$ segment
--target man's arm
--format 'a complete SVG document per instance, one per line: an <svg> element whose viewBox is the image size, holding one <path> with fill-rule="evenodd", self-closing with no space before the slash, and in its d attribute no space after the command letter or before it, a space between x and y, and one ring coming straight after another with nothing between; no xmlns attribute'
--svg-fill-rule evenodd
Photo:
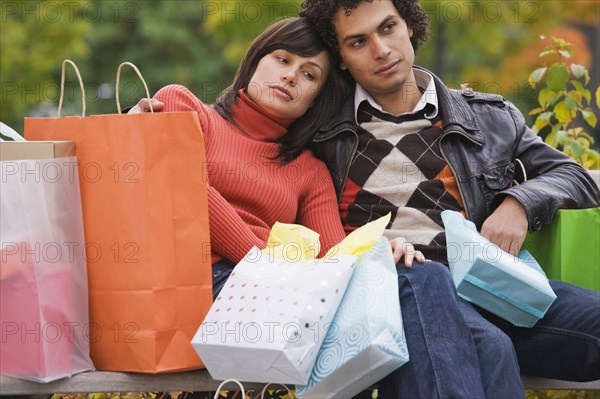
<svg viewBox="0 0 600 399"><path fill-rule="evenodd" d="M537 231L544 225L551 223L557 210L565 208L587 208L600 206L600 194L597 187L587 172L571 158L546 144L530 129L525 125L524 116L510 103L509 110L515 122L517 134L514 151L514 158L518 158L525 167L528 180L497 195L493 200L492 204L495 209L483 223L481 231L482 235L512 254L517 254L525 238L527 231Z"/></svg>

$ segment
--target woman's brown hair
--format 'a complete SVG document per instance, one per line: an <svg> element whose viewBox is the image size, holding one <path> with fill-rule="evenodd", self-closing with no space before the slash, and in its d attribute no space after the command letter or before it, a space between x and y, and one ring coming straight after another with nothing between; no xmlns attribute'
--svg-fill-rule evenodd
<svg viewBox="0 0 600 399"><path fill-rule="evenodd" d="M327 49L317 33L311 26L306 19L298 17L289 17L274 23L270 26L252 42L240 64L231 86L223 91L214 106L217 111L226 119L232 123L236 124L232 116L232 105L238 101L239 90L247 88L260 60L265 56L276 50L281 49L302 57L312 57ZM335 66L329 54L330 71L326 80L310 109L303 115L290 125L287 133L278 140L280 150L277 157L281 163L287 163L296 158L307 146L320 126L333 117L339 110L348 92L349 85Z"/></svg>

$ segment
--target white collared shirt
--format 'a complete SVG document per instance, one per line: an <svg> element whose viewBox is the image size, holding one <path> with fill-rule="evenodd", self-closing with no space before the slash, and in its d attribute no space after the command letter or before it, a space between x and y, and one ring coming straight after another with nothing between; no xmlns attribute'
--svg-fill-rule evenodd
<svg viewBox="0 0 600 399"><path fill-rule="evenodd" d="M424 115L428 119L432 119L436 117L438 113L438 102L437 93L435 87L435 83L432 75L423 70L417 69L413 69L417 85L422 94L413 111L400 114L403 115L408 115L416 113L421 110L424 109L427 104L433 105L434 111L429 115ZM355 122L357 119L359 104L366 100L371 106L380 111L395 116L400 116L398 115L394 115L383 110L382 108L362 86L357 83L356 84L354 103L355 111Z"/></svg>

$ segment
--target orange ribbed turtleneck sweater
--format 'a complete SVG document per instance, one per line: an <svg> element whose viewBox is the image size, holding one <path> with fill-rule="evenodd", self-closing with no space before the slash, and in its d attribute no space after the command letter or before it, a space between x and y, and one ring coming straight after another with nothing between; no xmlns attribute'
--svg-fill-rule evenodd
<svg viewBox="0 0 600 399"><path fill-rule="evenodd" d="M239 100L232 110L233 117L242 130L228 122L213 108L203 103L183 86L171 85L160 90L154 98L164 103L164 111L196 111L204 134L209 185L208 197L212 258L213 263L223 258L238 263L254 245L264 249L271 228L276 221L301 224L319 233L322 247L320 255L324 254L330 247L342 240L345 236L340 220L337 201L330 175L325 165L308 150L291 162L281 166L277 160L270 159L278 154L279 146L275 141L287 132L287 127L291 122L270 115L247 97L244 92L240 92Z"/></svg>

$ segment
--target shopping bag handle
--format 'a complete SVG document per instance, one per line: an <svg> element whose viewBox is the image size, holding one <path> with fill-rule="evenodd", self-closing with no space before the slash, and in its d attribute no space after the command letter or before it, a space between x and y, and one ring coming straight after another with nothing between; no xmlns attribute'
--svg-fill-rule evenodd
<svg viewBox="0 0 600 399"><path fill-rule="evenodd" d="M59 103L57 112L57 116L59 119L61 114L64 95L65 79L65 72L67 64L71 65L74 69L76 73L79 83L81 89L82 97L82 117L85 117L86 110L85 91L82 78L78 68L74 62L66 58L62 63L61 73L61 77L60 94Z"/></svg>
<svg viewBox="0 0 600 399"><path fill-rule="evenodd" d="M261 393L261 399L264 399L264 396L267 390L267 389L270 385L274 385L274 383L270 383L266 385L265 385ZM291 392L289 388L286 385L282 384L277 384L275 385L280 385L285 388L290 398L292 398L294 397Z"/></svg>
<svg viewBox="0 0 600 399"><path fill-rule="evenodd" d="M224 381L218 386L213 399L218 399L218 396L224 384L225 385L227 383L232 382L236 383L241 389L242 394L242 398L246 398L245 393L243 385L237 380L233 379L228 379Z"/></svg>
<svg viewBox="0 0 600 399"><path fill-rule="evenodd" d="M151 105L151 101L148 87L142 75L137 66L130 62L124 62L119 65L117 72L116 81L116 88L115 92L116 96L116 102L118 113L121 114L121 109L119 95L119 87L121 71L124 66L129 66L134 69L134 70L142 82L146 93L146 97L148 100L150 111L152 113L154 112Z"/></svg>

